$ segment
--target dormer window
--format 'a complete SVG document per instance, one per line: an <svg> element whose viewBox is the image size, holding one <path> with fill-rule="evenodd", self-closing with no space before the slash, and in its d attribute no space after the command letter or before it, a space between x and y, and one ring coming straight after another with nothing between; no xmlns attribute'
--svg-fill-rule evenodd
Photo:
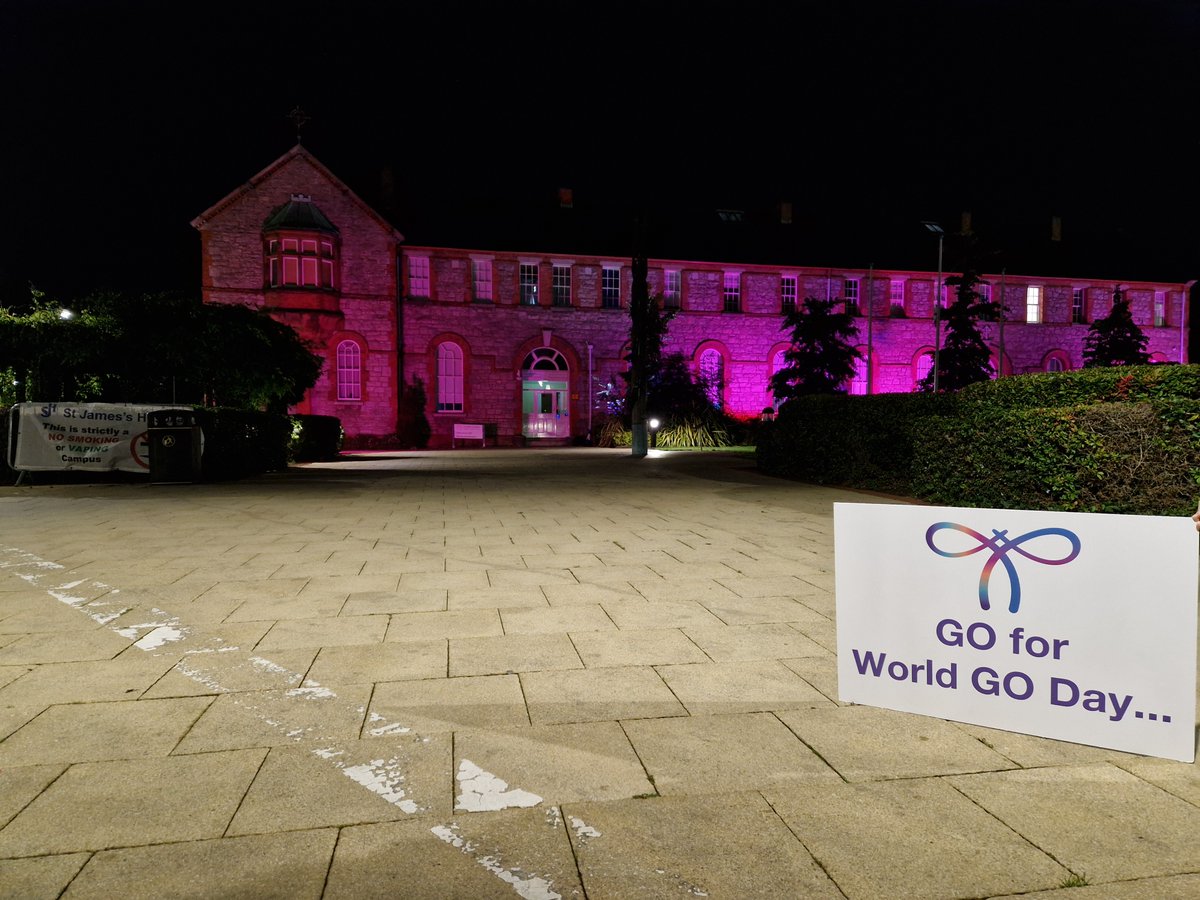
<svg viewBox="0 0 1200 900"><path fill-rule="evenodd" d="M337 230L306 194L293 194L290 201L274 210L263 225L266 285L273 288L303 288L331 290L337 288Z"/></svg>

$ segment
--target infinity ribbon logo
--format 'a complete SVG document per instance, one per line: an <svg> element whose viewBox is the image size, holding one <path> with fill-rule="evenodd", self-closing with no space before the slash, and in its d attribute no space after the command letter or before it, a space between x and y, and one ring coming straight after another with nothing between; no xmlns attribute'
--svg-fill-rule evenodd
<svg viewBox="0 0 1200 900"><path fill-rule="evenodd" d="M1021 593L1019 580L1015 566L1009 556L1010 552L1015 552L1037 563L1048 565L1064 565L1075 559L1080 552L1081 544L1077 535L1068 530L1060 528L1041 528L1012 539L1008 538L1006 530L993 530L991 538L963 525L941 521L930 526L926 533L925 540L930 549L941 557L960 558L984 551L990 551L991 555L983 567L979 583L979 598L982 610L990 610L989 587L990 578L997 563L1002 564L1009 578L1011 593L1009 611L1015 613L1019 609ZM1071 546L1070 554L1060 559L1049 559L1033 555L1019 545L1051 534L1067 538ZM964 551L952 552L940 549L934 542L935 534L947 529L963 533L979 541L978 545Z"/></svg>

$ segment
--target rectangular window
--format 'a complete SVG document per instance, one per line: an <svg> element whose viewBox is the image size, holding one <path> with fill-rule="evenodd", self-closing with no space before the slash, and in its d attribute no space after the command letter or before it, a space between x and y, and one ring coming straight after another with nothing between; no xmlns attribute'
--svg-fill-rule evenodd
<svg viewBox="0 0 1200 900"><path fill-rule="evenodd" d="M409 296L425 298L430 297L430 276L429 259L425 257L409 257Z"/></svg>
<svg viewBox="0 0 1200 900"><path fill-rule="evenodd" d="M615 309L620 308L620 269L605 267L602 271L602 307L608 309Z"/></svg>
<svg viewBox="0 0 1200 900"><path fill-rule="evenodd" d="M283 250L286 252L298 252L298 241L294 238L283 238Z"/></svg>
<svg viewBox="0 0 1200 900"><path fill-rule="evenodd" d="M843 284L843 298L845 302L845 312L851 315L859 315L859 279L844 279Z"/></svg>
<svg viewBox="0 0 1200 900"><path fill-rule="evenodd" d="M1042 286L1030 285L1026 287L1026 323L1040 323L1042 320Z"/></svg>
<svg viewBox="0 0 1200 900"><path fill-rule="evenodd" d="M725 312L741 312L740 300L741 296L741 274L737 272L725 272L723 279L723 308Z"/></svg>
<svg viewBox="0 0 1200 900"><path fill-rule="evenodd" d="M278 286L280 283L280 260L276 257L271 257L269 261L269 284L272 286Z"/></svg>
<svg viewBox="0 0 1200 900"><path fill-rule="evenodd" d="M990 303L992 298L992 290L990 284L980 283L975 286L981 303Z"/></svg>
<svg viewBox="0 0 1200 900"><path fill-rule="evenodd" d="M329 288L333 288L333 261L329 259L323 259L320 261L321 275L321 287Z"/></svg>
<svg viewBox="0 0 1200 900"><path fill-rule="evenodd" d="M475 301L484 302L491 302L493 299L492 260L472 260L472 269L473 297Z"/></svg>
<svg viewBox="0 0 1200 900"><path fill-rule="evenodd" d="M664 307L668 309L679 309L681 305L681 273L677 270L666 270L664 274L665 276L663 301L664 299Z"/></svg>
<svg viewBox="0 0 1200 900"><path fill-rule="evenodd" d="M1072 294L1071 322L1076 323L1083 323L1086 321L1085 316L1085 290L1081 288L1074 288Z"/></svg>
<svg viewBox="0 0 1200 900"><path fill-rule="evenodd" d="M317 241L314 239L305 239L301 241L301 252L305 254L310 254L315 255L317 252Z"/></svg>
<svg viewBox="0 0 1200 900"><path fill-rule="evenodd" d="M571 303L571 267L564 265L553 265L552 272L553 305L557 307L569 307Z"/></svg>
<svg viewBox="0 0 1200 900"><path fill-rule="evenodd" d="M534 306L538 305L538 291L539 265L522 263L519 267L519 304Z"/></svg>
<svg viewBox="0 0 1200 900"><path fill-rule="evenodd" d="M299 284L299 257L293 256L284 256L282 260L283 266L283 285L295 285Z"/></svg>
<svg viewBox="0 0 1200 900"><path fill-rule="evenodd" d="M322 257L333 258L333 246L332 242L326 241L321 241L321 253Z"/></svg>
<svg viewBox="0 0 1200 900"><path fill-rule="evenodd" d="M905 313L905 282L902 280L891 280L889 290L889 300L892 313L899 315Z"/></svg>
<svg viewBox="0 0 1200 900"><path fill-rule="evenodd" d="M305 286L312 286L314 287L318 285L318 260L314 255L313 257L301 257L302 283Z"/></svg>
<svg viewBox="0 0 1200 900"><path fill-rule="evenodd" d="M1167 324L1166 307L1166 297L1165 292L1156 291L1154 295L1153 316L1153 325L1156 327L1163 327Z"/></svg>
<svg viewBox="0 0 1200 900"><path fill-rule="evenodd" d="M781 310L784 314L796 311L797 295L797 277L793 275L786 275L781 277Z"/></svg>

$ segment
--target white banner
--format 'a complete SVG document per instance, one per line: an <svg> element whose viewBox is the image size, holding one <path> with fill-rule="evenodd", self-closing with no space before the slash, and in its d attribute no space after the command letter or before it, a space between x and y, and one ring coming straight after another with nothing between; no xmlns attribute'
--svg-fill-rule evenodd
<svg viewBox="0 0 1200 900"><path fill-rule="evenodd" d="M835 565L839 691L840 700L1188 762L1195 760L1198 560L1196 527L1186 518L835 503Z"/></svg>
<svg viewBox="0 0 1200 900"><path fill-rule="evenodd" d="M81 403L19 403L12 408L10 427L17 429L15 442L10 438L10 465L17 471L112 470L149 473L149 446L147 440L147 415L152 411L171 408L191 408L160 405Z"/></svg>

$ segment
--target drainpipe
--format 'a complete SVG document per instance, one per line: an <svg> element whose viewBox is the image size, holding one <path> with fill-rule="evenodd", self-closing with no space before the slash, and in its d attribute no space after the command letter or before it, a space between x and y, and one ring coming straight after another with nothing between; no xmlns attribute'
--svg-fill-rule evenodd
<svg viewBox="0 0 1200 900"><path fill-rule="evenodd" d="M588 376L586 388L587 405L588 413L588 423L587 438L589 445L592 440L594 396L593 375L593 352L594 346L589 340L586 344L588 356Z"/></svg>
<svg viewBox="0 0 1200 900"><path fill-rule="evenodd" d="M870 263L867 284L867 318L868 322L866 370L866 394L870 396L873 392L873 376L872 372L873 352L873 263Z"/></svg>
<svg viewBox="0 0 1200 900"><path fill-rule="evenodd" d="M1190 301L1190 294L1193 287L1196 283L1196 280L1191 280L1185 283L1181 299L1180 324L1180 338L1179 361L1182 365L1186 362L1186 348L1187 314Z"/></svg>

